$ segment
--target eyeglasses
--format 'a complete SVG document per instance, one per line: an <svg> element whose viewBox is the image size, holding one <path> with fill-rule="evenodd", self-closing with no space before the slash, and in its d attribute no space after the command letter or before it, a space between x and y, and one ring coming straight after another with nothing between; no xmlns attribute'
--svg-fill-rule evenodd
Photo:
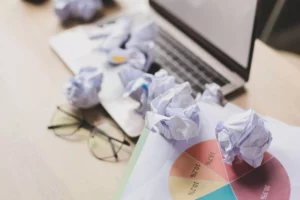
<svg viewBox="0 0 300 200"><path fill-rule="evenodd" d="M101 160L112 161L118 161L119 159L118 155L124 145L126 146L130 146L129 142L125 140L124 134L120 134L120 131L115 127L107 123L105 124L100 124L99 126L95 126L88 122L84 117L83 111L72 106L68 105L62 105L58 106L52 118L51 125L47 128L52 130L58 136L67 139L71 139L75 135L81 135L85 132L89 132L88 146L92 155Z"/></svg>

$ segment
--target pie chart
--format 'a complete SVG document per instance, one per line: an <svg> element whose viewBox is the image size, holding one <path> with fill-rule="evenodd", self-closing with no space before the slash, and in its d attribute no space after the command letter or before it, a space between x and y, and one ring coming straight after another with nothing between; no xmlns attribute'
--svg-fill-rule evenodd
<svg viewBox="0 0 300 200"><path fill-rule="evenodd" d="M189 148L178 157L172 166L169 177L169 190L171 195L174 200L288 200L290 197L291 187L288 175L282 164L274 157L270 153L266 152L261 166L257 168L253 168L243 161L235 161L232 166L227 164L222 161L222 155L217 142L215 139L201 142Z"/></svg>

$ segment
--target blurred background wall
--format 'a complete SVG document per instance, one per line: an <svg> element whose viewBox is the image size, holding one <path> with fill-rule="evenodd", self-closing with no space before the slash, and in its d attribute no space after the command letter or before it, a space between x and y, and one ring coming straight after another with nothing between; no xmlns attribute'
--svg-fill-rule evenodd
<svg viewBox="0 0 300 200"><path fill-rule="evenodd" d="M300 0L262 0L261 24L258 28L259 35L260 39L269 45L279 50L289 51L300 55Z"/></svg>

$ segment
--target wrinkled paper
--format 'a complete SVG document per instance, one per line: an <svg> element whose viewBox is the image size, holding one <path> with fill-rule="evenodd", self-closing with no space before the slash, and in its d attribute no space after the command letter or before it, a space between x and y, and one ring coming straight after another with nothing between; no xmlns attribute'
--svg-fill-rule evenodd
<svg viewBox="0 0 300 200"><path fill-rule="evenodd" d="M125 90L124 96L125 98L129 96L136 100L140 102L140 106L136 111L140 114L144 116L146 112L150 110L150 102L155 98L164 93L171 88L175 87L175 78L172 76L168 76L167 73L163 72L158 72L154 75L144 73L143 76L132 81L131 81L126 85ZM162 73L164 73L163 77Z"/></svg>
<svg viewBox="0 0 300 200"><path fill-rule="evenodd" d="M94 106L98 104L99 102L98 93L100 92L103 75L97 68L93 67L85 67L80 70L78 74L69 80L69 81L66 85L65 94L66 98L70 104L78 108L89 108Z"/></svg>
<svg viewBox="0 0 300 200"><path fill-rule="evenodd" d="M141 101L143 94L148 95L148 87L150 80L150 76L148 77L144 76L143 78L137 78L137 79L130 82L129 82L125 88L125 91L123 95L123 98L126 98L130 96L133 99L140 102L141 104L140 108L136 110L138 111L141 115L141 108L144 108L143 103L141 103Z"/></svg>
<svg viewBox="0 0 300 200"><path fill-rule="evenodd" d="M108 52L114 49L119 47L124 43L127 41L130 36L131 29L132 23L132 19L129 17L123 17L119 19L113 24L107 26L112 26L112 28L106 27L106 31L109 32L109 33L101 46L101 50Z"/></svg>
<svg viewBox="0 0 300 200"><path fill-rule="evenodd" d="M142 71L132 67L131 65L127 64L126 64L122 66L118 74L125 89L125 93L128 92L130 97L136 101L139 101L144 89L140 87L139 88L134 90L132 84L134 84L134 81L141 77L146 75L146 73ZM124 97L128 96L128 94L124 94ZM129 92L129 88L131 88L131 91Z"/></svg>
<svg viewBox="0 0 300 200"><path fill-rule="evenodd" d="M161 77L169 75L168 74L168 73L165 69L161 69L155 73L156 78L157 77Z"/></svg>
<svg viewBox="0 0 300 200"><path fill-rule="evenodd" d="M200 132L200 109L198 105L192 96L192 90L188 82L180 84L154 99L151 103L151 111L146 113L146 127L152 131L157 132L161 134L168 139L181 140L186 140L198 136Z"/></svg>
<svg viewBox="0 0 300 200"><path fill-rule="evenodd" d="M142 25L141 25L135 30L130 39L126 44L126 49L129 49L134 48L138 49L145 54L146 58L146 63L144 67L144 71L148 71L148 70L154 59L155 49L154 50L155 44L155 40L157 33L157 28L158 30L156 23L152 20Z"/></svg>
<svg viewBox="0 0 300 200"><path fill-rule="evenodd" d="M102 0L55 0L54 2L54 6L55 12L59 18L63 21L65 21L71 18L78 18L87 21L91 20L92 18L96 13L96 12L102 8Z"/></svg>
<svg viewBox="0 0 300 200"><path fill-rule="evenodd" d="M157 28L158 30L156 23L152 20L151 20L139 26L134 32L132 36L126 45L127 48L129 48L133 46L139 46L141 42L155 41L155 40L157 33Z"/></svg>
<svg viewBox="0 0 300 200"><path fill-rule="evenodd" d="M215 83L210 83L212 84L205 84L205 89L202 95L198 97L197 98L204 101L218 104L218 105L225 106L227 103L221 90L221 87Z"/></svg>
<svg viewBox="0 0 300 200"><path fill-rule="evenodd" d="M120 78L122 82L124 87L125 87L129 84L128 83L141 77L146 73L142 71L132 67L132 66L125 64L126 65L121 66L120 71L118 73Z"/></svg>
<svg viewBox="0 0 300 200"><path fill-rule="evenodd" d="M117 48L113 50L108 54L108 60L111 64L116 65L127 63L133 67L143 71L146 63L146 58L144 54L136 48L126 49Z"/></svg>
<svg viewBox="0 0 300 200"><path fill-rule="evenodd" d="M253 110L251 109L243 113L236 115L232 117L225 122L219 122L216 128L216 133L217 139L219 143L224 157L224 161L229 164L233 164L232 163L236 157L239 159L243 160L250 165L255 168L259 167L261 165L265 151L268 149L272 140L272 136L271 133L265 125L263 119Z"/></svg>

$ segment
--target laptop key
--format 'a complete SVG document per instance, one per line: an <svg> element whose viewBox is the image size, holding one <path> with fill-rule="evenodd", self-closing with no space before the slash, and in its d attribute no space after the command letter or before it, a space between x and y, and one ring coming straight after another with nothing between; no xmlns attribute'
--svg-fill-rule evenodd
<svg viewBox="0 0 300 200"><path fill-rule="evenodd" d="M176 78L179 83L186 81L190 82L194 91L193 94L200 91L201 93L205 88L205 84L214 82L221 86L225 85L230 82L212 68L205 62L198 57L169 35L161 29L159 29L158 35L156 43L156 62L160 64L162 68L166 69L170 75L172 75Z"/></svg>

